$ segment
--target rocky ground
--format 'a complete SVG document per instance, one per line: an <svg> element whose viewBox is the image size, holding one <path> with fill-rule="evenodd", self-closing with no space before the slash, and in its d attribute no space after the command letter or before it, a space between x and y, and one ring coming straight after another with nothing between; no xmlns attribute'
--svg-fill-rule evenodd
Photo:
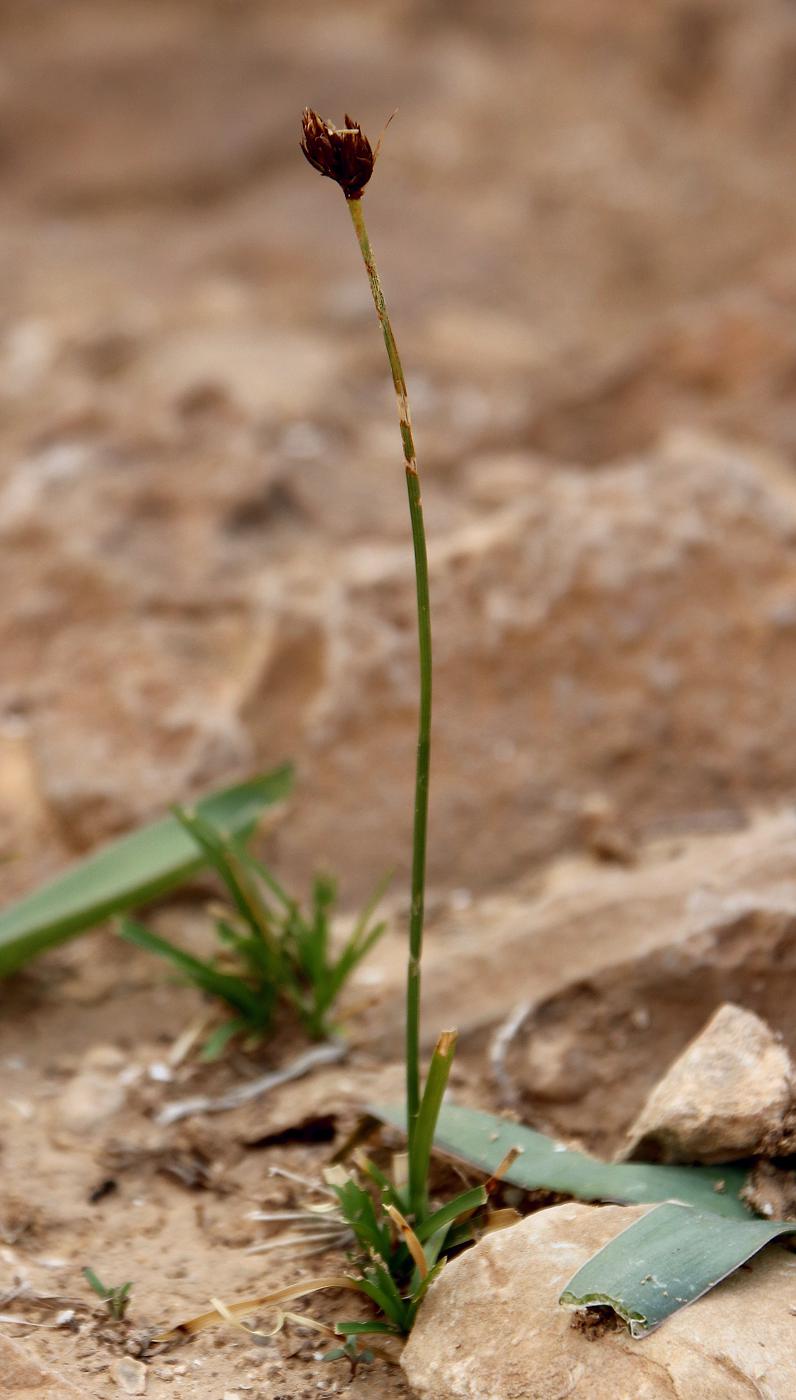
<svg viewBox="0 0 796 1400"><path fill-rule="evenodd" d="M514 1108L533 1124L608 1154L616 1151L660 1074L724 1001L755 1010L796 1049L796 828L796 512L795 11L785 0L679 0L664 4L374 0L281 7L268 0L33 1L0 4L0 162L4 191L0 251L0 891L10 899L105 837L202 790L290 756L299 766L295 796L264 842L274 868L301 888L318 865L337 870L349 909L393 866L390 933L351 994L350 1058L245 1110L161 1129L154 1120L164 1100L260 1071L235 1055L211 1073L172 1051L200 1007L147 959L103 933L44 958L0 992L0 1379L21 1396L117 1396L138 1380L118 1367L143 1330L300 1275L301 1260L244 1252L266 1236L247 1212L292 1198L273 1164L316 1177L330 1143L247 1144L329 1113L339 1136L369 1097L400 1092L400 1002L416 693L411 557L396 424L378 335L341 197L297 152L299 111L307 101L335 119L349 109L374 136L396 106L366 205L410 380L430 541L437 672L426 1018L428 1036L454 1016L463 1032L454 1088L461 1101ZM318 1363L325 1340L295 1330L261 1348L227 1327L147 1362L145 1393L156 1400L272 1400L330 1394L408 1399L408 1382L380 1362L349 1384L344 1366ZM135 1282L130 1330L114 1333L92 1316L81 1266ZM160 913L164 928L206 946L201 891ZM497 1078L488 1053L495 1028L519 1006L525 1014ZM269 1047L264 1064L278 1064L299 1048L290 1040ZM635 1397L628 1349L613 1358ZM312 1306L317 1319L338 1316L333 1296Z"/></svg>

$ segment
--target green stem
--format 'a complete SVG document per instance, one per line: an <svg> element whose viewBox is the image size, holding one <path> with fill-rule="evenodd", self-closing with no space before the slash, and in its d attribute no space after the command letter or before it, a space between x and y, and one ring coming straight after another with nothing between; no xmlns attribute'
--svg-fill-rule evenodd
<svg viewBox="0 0 796 1400"><path fill-rule="evenodd" d="M415 563L420 673L420 695L414 812L410 928L406 1005L406 1081L409 1152L411 1161L420 1099L419 1043L420 1039L420 969L423 937L432 697L432 661L428 564L420 485L405 379L364 220L361 201L354 199L347 202L367 273L375 307L383 334L397 399L408 495ZM413 1210L420 1205L416 1199L410 1203Z"/></svg>

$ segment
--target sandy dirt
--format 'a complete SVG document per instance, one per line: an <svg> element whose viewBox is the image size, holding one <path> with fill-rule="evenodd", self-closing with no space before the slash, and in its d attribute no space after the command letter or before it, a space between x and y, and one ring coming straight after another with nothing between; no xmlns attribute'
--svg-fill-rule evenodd
<svg viewBox="0 0 796 1400"><path fill-rule="evenodd" d="M796 296L794 158L796 13L785 0L684 0L669 4L376 0L283 7L268 0L32 1L0 4L0 286L0 894L9 900L102 839L208 787L292 756L298 761L296 796L263 841L276 869L299 887L324 863L339 873L348 910L393 866L389 936L350 994L349 1058L247 1108L162 1129L154 1120L166 1100L224 1088L287 1060L303 1047L290 1030L254 1059L235 1052L213 1070L168 1058L203 1006L161 968L105 931L45 957L0 990L0 1330L96 1400L123 1395L114 1366L143 1353L151 1400L283 1400L330 1394L409 1400L400 1371L377 1361L349 1383L345 1364L320 1363L325 1338L294 1326L261 1347L227 1325L153 1355L151 1334L204 1308L346 1263L245 1251L268 1237L249 1211L293 1205L303 1190L269 1173L274 1165L316 1180L334 1143L246 1145L324 1114L338 1143L369 1099L401 1095L400 1009L415 715L413 595L399 444L383 355L342 199L299 155L298 117L305 102L338 120L347 108L374 136L397 106L365 205L410 379L431 549L439 678L430 860L428 1037L452 1018L464 1033L452 1087L460 1101L497 1106L487 1055L491 1033L521 998L535 1004L508 1066L528 1121L610 1153L656 1075L723 998L746 999L783 1030L792 1025L796 871L784 808L796 790L796 735L790 709L796 672ZM128 1326L108 1328L80 1272L87 1264L108 1282L134 1281ZM164 929L206 950L205 886L157 914ZM610 1052L572 1095L553 1093L538 1044L559 1045L570 1090L574 1063ZM698 889L723 908L713 943L669 957L669 944L701 933ZM306 1310L330 1323L351 1305L331 1293Z"/></svg>

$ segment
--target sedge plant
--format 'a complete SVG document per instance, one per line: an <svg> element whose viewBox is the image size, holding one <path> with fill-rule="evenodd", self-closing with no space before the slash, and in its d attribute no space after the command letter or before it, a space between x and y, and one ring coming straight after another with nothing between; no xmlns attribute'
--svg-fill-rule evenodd
<svg viewBox="0 0 796 1400"><path fill-rule="evenodd" d="M285 1302L328 1289L351 1290L374 1303L381 1316L335 1323L335 1332L345 1343L330 1354L334 1359L363 1360L357 1341L359 1337L400 1338L410 1331L424 1295L451 1251L508 1222L505 1212L487 1213L489 1198L515 1153L511 1150L484 1185L473 1186L441 1205L430 1200L429 1177L434 1136L456 1048L456 1031L447 1029L440 1034L423 1082L420 1069L420 1010L431 740L432 658L428 561L420 481L405 378L365 222L361 199L378 157L358 124L348 117L340 130L305 108L301 148L312 167L342 187L384 340L397 403L413 545L419 664L419 694L406 989L405 1042L406 1103L401 1125L406 1127L408 1151L394 1158L391 1173L357 1150L350 1169L335 1164L325 1174L323 1205L309 1203L288 1215L298 1230L303 1222L309 1241L330 1247L329 1235L348 1237L354 1243L353 1271L311 1278L232 1305L224 1314L241 1316L266 1305L278 1309L277 1328L288 1318L302 1320L282 1310ZM160 1335L160 1341L192 1333L219 1320L218 1307ZM317 1229L320 1216L328 1223L328 1232ZM347 1157L355 1146L353 1141L342 1152Z"/></svg>
<svg viewBox="0 0 796 1400"><path fill-rule="evenodd" d="M361 1289L380 1307L384 1322L338 1324L338 1333L349 1337L364 1331L408 1332L423 1294L452 1244L460 1240L462 1224L487 1200L485 1187L477 1187L435 1211L429 1199L429 1169L435 1130L455 1051L456 1031L445 1030L439 1038L425 1078L421 1084L420 1055L421 963L423 944L432 712L432 646L428 560L420 478L406 380L365 221L362 198L378 156L358 123L346 115L342 129L322 120L313 110L304 109L301 149L311 165L321 174L336 181L344 195L382 333L397 404L414 557L419 673L418 728L415 773L411 882L406 989L405 1040L407 1162L406 1181L389 1180L371 1163L360 1164L359 1179L333 1177L329 1183L337 1195L341 1213L355 1235L366 1262L361 1272Z"/></svg>

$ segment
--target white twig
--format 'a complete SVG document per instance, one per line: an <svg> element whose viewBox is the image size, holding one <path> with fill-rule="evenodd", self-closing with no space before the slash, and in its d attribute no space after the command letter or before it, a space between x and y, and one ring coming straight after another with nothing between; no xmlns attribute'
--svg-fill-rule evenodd
<svg viewBox="0 0 796 1400"><path fill-rule="evenodd" d="M328 1042L312 1048L281 1069L240 1085L218 1097L197 1096L168 1104L157 1116L155 1120L160 1126L168 1126L189 1116L200 1113L216 1113L230 1110L256 1099L282 1085L302 1077L314 1069L341 1061L347 1053L347 1047L341 1042Z"/></svg>
<svg viewBox="0 0 796 1400"><path fill-rule="evenodd" d="M513 1079L507 1070L507 1059L512 1043L522 1029L533 1008L531 1002L524 1002L515 1007L507 1018L496 1031L490 1045L489 1060L492 1077L499 1092L501 1106L512 1106L516 1104L520 1096Z"/></svg>
<svg viewBox="0 0 796 1400"><path fill-rule="evenodd" d="M246 1247L243 1252L248 1255L260 1254L287 1248L294 1252L320 1253L350 1243L354 1238L352 1232L346 1229L339 1229L335 1231L327 1231L312 1233L287 1234Z"/></svg>

